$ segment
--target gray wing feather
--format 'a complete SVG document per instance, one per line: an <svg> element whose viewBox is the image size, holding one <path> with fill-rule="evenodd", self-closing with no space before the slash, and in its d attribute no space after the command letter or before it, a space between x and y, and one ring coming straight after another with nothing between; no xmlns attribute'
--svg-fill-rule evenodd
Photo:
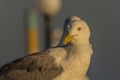
<svg viewBox="0 0 120 80"><path fill-rule="evenodd" d="M49 52L50 51L45 51L43 52L34 54L26 56L22 58L16 60L5 65L0 68L0 80L51 80L61 73L63 70L60 66L58 69L57 65L54 62L55 59L48 54Z"/></svg>

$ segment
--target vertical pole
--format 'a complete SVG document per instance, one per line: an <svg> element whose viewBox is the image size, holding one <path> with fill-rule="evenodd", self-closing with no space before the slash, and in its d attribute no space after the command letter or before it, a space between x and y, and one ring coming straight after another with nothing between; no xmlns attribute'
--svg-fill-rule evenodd
<svg viewBox="0 0 120 80"><path fill-rule="evenodd" d="M45 31L45 49L48 49L50 47L50 43L51 37L50 39L51 34L51 30L50 32L51 26L51 16L43 14L45 15L43 15L44 19Z"/></svg>
<svg viewBox="0 0 120 80"><path fill-rule="evenodd" d="M28 54L32 54L40 51L39 48L39 31L38 27L39 29L38 22L38 16L35 10L30 10L28 13L28 21L27 34L27 40L28 44L27 42L28 46L27 44L28 48L27 47L28 50Z"/></svg>

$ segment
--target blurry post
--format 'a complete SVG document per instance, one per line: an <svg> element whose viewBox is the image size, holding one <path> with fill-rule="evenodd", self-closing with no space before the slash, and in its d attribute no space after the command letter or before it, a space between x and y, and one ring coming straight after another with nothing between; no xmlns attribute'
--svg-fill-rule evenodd
<svg viewBox="0 0 120 80"><path fill-rule="evenodd" d="M51 34L51 45L50 43L51 47L58 46L59 46L59 45L63 32L62 28L56 28L58 29L54 29Z"/></svg>
<svg viewBox="0 0 120 80"><path fill-rule="evenodd" d="M51 37L50 39L51 29L51 16L44 14L43 16L44 20L45 32L44 30L45 37L44 35L45 39L45 49L48 49L50 47L50 43Z"/></svg>
<svg viewBox="0 0 120 80"><path fill-rule="evenodd" d="M28 54L32 54L36 52L37 52L41 51L39 49L39 31L38 27L39 29L38 22L38 16L35 10L32 9L28 11L27 21L28 19L27 26L27 36L28 40L27 38L28 46L27 44L28 48L27 47L28 50Z"/></svg>
<svg viewBox="0 0 120 80"><path fill-rule="evenodd" d="M37 7L38 11L40 11L42 14L44 19L45 31L44 30L45 34L45 42L46 46L45 44L45 49L49 48L50 47L51 37L50 39L51 30L50 32L51 26L51 20L54 15L59 11L61 4L61 0L36 0Z"/></svg>

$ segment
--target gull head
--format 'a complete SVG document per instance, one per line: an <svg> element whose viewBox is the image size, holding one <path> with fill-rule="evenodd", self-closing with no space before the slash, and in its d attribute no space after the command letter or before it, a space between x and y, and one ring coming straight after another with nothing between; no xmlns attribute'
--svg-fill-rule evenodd
<svg viewBox="0 0 120 80"><path fill-rule="evenodd" d="M90 34L90 30L86 22L79 18L80 17L74 16L70 16L72 17L68 17L65 22L65 27L67 27L67 36L65 38L64 43L65 45L70 43L73 44L80 44L89 43Z"/></svg>

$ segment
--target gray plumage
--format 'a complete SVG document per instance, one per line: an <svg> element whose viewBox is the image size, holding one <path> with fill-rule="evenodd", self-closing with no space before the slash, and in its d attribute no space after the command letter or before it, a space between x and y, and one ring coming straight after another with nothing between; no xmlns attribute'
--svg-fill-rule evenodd
<svg viewBox="0 0 120 80"><path fill-rule="evenodd" d="M26 56L22 58L16 60L12 62L8 63L0 68L0 80L52 80L54 78L64 70L60 67L58 68L56 64L54 62L55 59L47 53L49 53L49 50L47 50L39 53L38 53Z"/></svg>

